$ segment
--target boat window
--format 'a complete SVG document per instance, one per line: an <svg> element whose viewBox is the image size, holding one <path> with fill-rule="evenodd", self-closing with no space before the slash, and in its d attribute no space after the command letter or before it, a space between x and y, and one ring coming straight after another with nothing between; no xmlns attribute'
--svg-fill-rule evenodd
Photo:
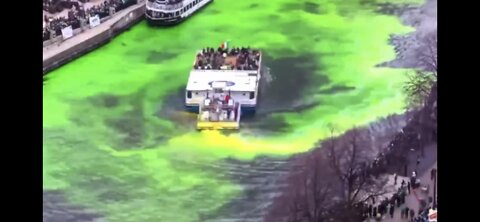
<svg viewBox="0 0 480 222"><path fill-rule="evenodd" d="M187 91L187 98L191 98L192 96L192 95L191 91Z"/></svg>
<svg viewBox="0 0 480 222"><path fill-rule="evenodd" d="M250 92L250 99L254 99L255 97L255 92Z"/></svg>
<svg viewBox="0 0 480 222"><path fill-rule="evenodd" d="M200 93L196 92L195 91L195 95L198 95Z"/></svg>
<svg viewBox="0 0 480 222"><path fill-rule="evenodd" d="M178 10L176 13L175 11L175 16L179 16L179 12L180 13Z"/></svg>

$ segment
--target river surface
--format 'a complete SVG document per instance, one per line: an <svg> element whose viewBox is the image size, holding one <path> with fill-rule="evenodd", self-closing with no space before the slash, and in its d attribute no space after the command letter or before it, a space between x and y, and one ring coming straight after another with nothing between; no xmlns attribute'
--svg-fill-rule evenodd
<svg viewBox="0 0 480 222"><path fill-rule="evenodd" d="M328 135L329 125L334 125L338 132L374 121L390 114L403 112L404 98L400 90L406 70L375 66L395 58L394 48L388 44L389 35L411 32L412 28L403 26L397 17L379 12L377 4L388 2L419 4L423 1L379 0L215 0L215 2L185 22L173 28L152 28L141 22L102 47L48 74L43 88L43 164L44 220L51 222L57 221L170 222L213 221L259 221L288 166L286 159L295 154L307 151ZM257 116L243 121L240 132L227 134L216 131L197 132L194 128L196 116L183 111L183 92L196 51L207 46L218 47L226 39L234 46L248 46L261 48L264 54L265 76Z"/></svg>

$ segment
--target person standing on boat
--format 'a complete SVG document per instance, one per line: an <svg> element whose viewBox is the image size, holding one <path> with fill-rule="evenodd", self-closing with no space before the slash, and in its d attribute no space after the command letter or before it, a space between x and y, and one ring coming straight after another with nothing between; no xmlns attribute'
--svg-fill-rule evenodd
<svg viewBox="0 0 480 222"><path fill-rule="evenodd" d="M220 92L219 96L219 100L223 102L224 103L226 103L225 99L226 97L225 98L225 94L222 90L222 92Z"/></svg>
<svg viewBox="0 0 480 222"><path fill-rule="evenodd" d="M230 95L228 94L226 95L225 96L225 102L227 105L230 99Z"/></svg>
<svg viewBox="0 0 480 222"><path fill-rule="evenodd" d="M236 120L238 116L238 103L235 103L234 110L234 116L235 118L234 119Z"/></svg>

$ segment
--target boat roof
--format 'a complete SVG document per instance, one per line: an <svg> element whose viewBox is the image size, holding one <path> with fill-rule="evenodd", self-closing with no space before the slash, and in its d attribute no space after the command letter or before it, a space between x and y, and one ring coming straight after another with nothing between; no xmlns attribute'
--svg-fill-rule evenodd
<svg viewBox="0 0 480 222"><path fill-rule="evenodd" d="M255 71L242 71L242 72L231 70L230 71L224 70L192 70L190 74L186 89L190 91L198 91L209 90L214 87L223 88L233 91L255 91L257 84L257 76Z"/></svg>

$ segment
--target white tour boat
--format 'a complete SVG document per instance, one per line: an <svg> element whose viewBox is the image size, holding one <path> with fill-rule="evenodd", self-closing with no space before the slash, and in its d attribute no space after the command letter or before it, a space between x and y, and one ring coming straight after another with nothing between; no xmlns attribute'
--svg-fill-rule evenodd
<svg viewBox="0 0 480 222"><path fill-rule="evenodd" d="M156 26L166 26L178 24L186 19L205 6L214 1L212 0L147 0L145 13L146 19L148 24Z"/></svg>

